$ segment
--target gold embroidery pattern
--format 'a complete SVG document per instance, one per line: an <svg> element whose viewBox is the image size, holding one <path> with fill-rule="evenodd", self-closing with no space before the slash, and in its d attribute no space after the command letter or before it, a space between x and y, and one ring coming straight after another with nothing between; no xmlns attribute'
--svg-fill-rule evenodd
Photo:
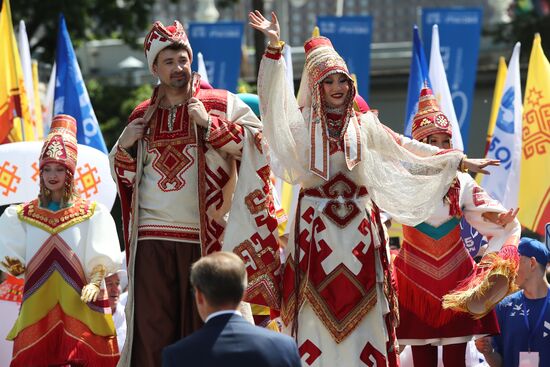
<svg viewBox="0 0 550 367"><path fill-rule="evenodd" d="M96 205L95 201L91 203L80 198L75 201L71 207L59 210L54 212L40 207L38 198L28 203L19 206L17 212L20 220L39 228L51 234L56 234L74 225L82 222L88 219L93 215Z"/></svg>

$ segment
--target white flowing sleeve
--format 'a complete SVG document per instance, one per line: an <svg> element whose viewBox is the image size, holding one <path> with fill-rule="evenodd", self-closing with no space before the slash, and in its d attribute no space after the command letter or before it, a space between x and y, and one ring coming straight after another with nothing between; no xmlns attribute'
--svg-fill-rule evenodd
<svg viewBox="0 0 550 367"><path fill-rule="evenodd" d="M516 244L520 237L521 231L520 222L516 219L504 227L500 225L493 223L483 218L483 213L488 212L506 213L508 210L501 205L500 203L489 196L484 189L479 186L471 176L465 173L458 173L461 184L461 205L465 219L477 230L488 239L488 247L485 253L497 252L506 244Z"/></svg>
<svg viewBox="0 0 550 367"><path fill-rule="evenodd" d="M425 156L415 154L407 149L388 131L392 131L384 126L371 111L361 115L361 135L363 150L361 167L369 194L374 202L397 221L410 226L414 226L428 219L448 190L457 172L457 168L464 154L457 151L449 151L444 154Z"/></svg>
<svg viewBox="0 0 550 367"><path fill-rule="evenodd" d="M286 79L285 65L282 57L272 58L264 55L261 62L258 78L258 93L260 101L260 109L263 126L263 134L266 139L271 167L275 175L292 184L299 183L304 176L309 174L307 157L310 145L308 129L293 92Z"/></svg>
<svg viewBox="0 0 550 367"><path fill-rule="evenodd" d="M410 138L403 135L399 135L401 140L401 145L406 149L415 154L419 156L425 157L432 156L442 151L438 148L429 144L423 143L419 141Z"/></svg>
<svg viewBox="0 0 550 367"><path fill-rule="evenodd" d="M82 263L87 276L91 273L92 269L98 265L102 265L106 267L107 274L115 272L121 268L123 257L121 253L116 227L114 221L107 208L100 203L96 203L94 213L89 220L89 224L86 242L85 258Z"/></svg>
<svg viewBox="0 0 550 367"><path fill-rule="evenodd" d="M18 259L22 264L26 266L26 245L27 237L23 222L20 221L17 214L17 210L18 206L14 205L7 207L6 209L0 218L0 260L4 260L6 256ZM0 264L0 270L7 272L7 270Z"/></svg>

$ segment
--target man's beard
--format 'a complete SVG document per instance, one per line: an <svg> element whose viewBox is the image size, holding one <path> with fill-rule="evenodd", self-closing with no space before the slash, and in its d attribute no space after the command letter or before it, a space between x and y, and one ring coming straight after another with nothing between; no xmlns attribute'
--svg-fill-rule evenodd
<svg viewBox="0 0 550 367"><path fill-rule="evenodd" d="M170 80L169 85L173 88L181 89L186 88L189 83L190 79L191 79L190 74L186 73L183 73L181 79L176 79L170 78Z"/></svg>

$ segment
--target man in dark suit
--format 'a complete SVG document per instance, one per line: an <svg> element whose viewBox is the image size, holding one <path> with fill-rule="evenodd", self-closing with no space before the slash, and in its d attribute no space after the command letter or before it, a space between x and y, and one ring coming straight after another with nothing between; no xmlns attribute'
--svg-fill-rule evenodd
<svg viewBox="0 0 550 367"><path fill-rule="evenodd" d="M217 252L200 259L194 263L191 270L190 280L193 288L198 311L205 324L201 329L176 343L163 349L163 367L195 366L205 367L300 367L301 363L295 341L290 337L252 325L242 317L238 309L247 285L247 274L244 264L235 254L227 252Z"/></svg>

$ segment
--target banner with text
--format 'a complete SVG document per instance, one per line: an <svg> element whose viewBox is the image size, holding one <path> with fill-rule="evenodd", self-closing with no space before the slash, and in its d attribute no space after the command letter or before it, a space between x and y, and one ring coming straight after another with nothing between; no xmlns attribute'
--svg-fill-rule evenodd
<svg viewBox="0 0 550 367"><path fill-rule="evenodd" d="M198 68L197 62L198 58L197 56L200 51L203 56L209 83L215 88L224 89L236 94L238 80L240 73L244 24L243 22L220 22L216 23L190 23L188 31L189 40L194 54L192 65L192 70L197 72Z"/></svg>
<svg viewBox="0 0 550 367"><path fill-rule="evenodd" d="M321 35L330 39L335 49L345 61L350 73L356 75L358 93L368 102L370 79L370 57L372 26L372 18L369 16L345 16L341 17L331 16L318 16L317 22Z"/></svg>
<svg viewBox="0 0 550 367"><path fill-rule="evenodd" d="M427 55L431 48L431 41L432 25L437 24L439 28L440 42L440 48L451 93L461 132L464 145L464 151L467 151L468 144L469 130L477 68L481 32L483 17L482 8L421 8L422 38Z"/></svg>

